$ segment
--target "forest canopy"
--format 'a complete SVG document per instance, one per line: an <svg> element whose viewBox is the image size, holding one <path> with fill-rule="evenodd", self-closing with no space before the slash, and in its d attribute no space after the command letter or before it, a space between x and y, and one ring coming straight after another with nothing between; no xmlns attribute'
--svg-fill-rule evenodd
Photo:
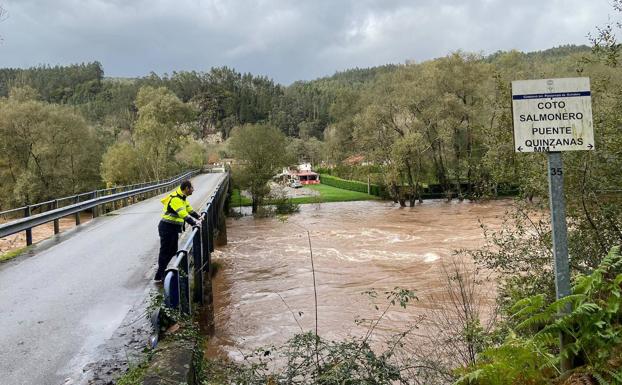
<svg viewBox="0 0 622 385"><path fill-rule="evenodd" d="M247 125L270 125L288 137L291 159L313 161L315 165L330 168L340 177L366 180L368 175L396 200L415 199L422 185L435 184L462 197L495 195L500 184L513 184L529 194L542 194L541 163L518 158L513 152L509 86L512 80L551 77L589 76L592 80L595 116L599 153L595 158L610 159L618 154L606 152L617 138L608 137L616 123L617 86L620 80L617 68L604 63L590 47L569 45L538 52L497 52L489 56L460 52L426 62L353 69L311 81L299 81L285 87L264 76L242 73L227 67L215 67L206 72L183 71L160 75L152 73L140 78L106 78L100 62L60 66L42 66L26 69L0 68L1 147L4 151L0 156L2 186L9 186L0 200L0 207L5 208L106 185L115 185L169 176L176 171L229 155L225 144L214 148L215 143L226 143L233 129ZM42 138L59 125L48 111L68 111L65 135L81 144L69 145L74 153L53 144L45 146L56 158L40 155L35 139ZM345 166L343 160L357 156L373 166L367 170ZM87 162L75 163L80 151L75 145L91 154ZM570 159L586 156L578 153Z"/></svg>

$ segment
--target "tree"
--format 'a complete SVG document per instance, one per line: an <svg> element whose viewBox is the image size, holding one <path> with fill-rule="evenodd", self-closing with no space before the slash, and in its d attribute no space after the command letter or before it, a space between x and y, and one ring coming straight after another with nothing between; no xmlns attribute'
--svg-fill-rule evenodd
<svg viewBox="0 0 622 385"><path fill-rule="evenodd" d="M0 183L8 188L1 189L4 196L0 197L0 203L10 205L31 203L96 188L100 185L99 170L102 148L93 128L88 126L85 120L69 108L34 100L36 93L31 89L14 88L7 100L0 100L0 167Z"/></svg>
<svg viewBox="0 0 622 385"><path fill-rule="evenodd" d="M616 30L622 29L622 21L610 21L601 27L597 26L595 35L589 33L588 37L593 45L592 49L596 57L612 67L616 67L619 63L619 58L622 48L622 44L619 43L616 37ZM622 12L622 0L613 0L612 3L613 8L618 12Z"/></svg>
<svg viewBox="0 0 622 385"><path fill-rule="evenodd" d="M190 137L187 137L182 140L181 145L183 150L178 152L175 158L177 162L185 168L190 168L197 169L202 167L206 164L207 158L207 149L203 143Z"/></svg>
<svg viewBox="0 0 622 385"><path fill-rule="evenodd" d="M335 121L324 130L324 140L326 144L327 159L331 162L337 162L342 160L353 154L354 148L353 138L354 126L353 120L356 114L360 112L364 105L361 101L362 92L356 92L352 90L342 89L337 92L335 99L330 108L330 116Z"/></svg>
<svg viewBox="0 0 622 385"><path fill-rule="evenodd" d="M104 155L102 161L102 177L108 186L127 185L137 182L141 177L141 157L137 150L130 143L122 142L110 146Z"/></svg>
<svg viewBox="0 0 622 385"><path fill-rule="evenodd" d="M156 88L146 86L139 90L135 103L138 110L138 119L135 126L134 140L144 162L145 173L148 178L158 180L176 172L178 168L175 158L178 151L182 151L181 142L184 137L192 134L192 127L186 124L194 119L195 113L191 106L185 104L171 91L164 87Z"/></svg>
<svg viewBox="0 0 622 385"><path fill-rule="evenodd" d="M267 184L271 179L286 163L286 139L284 134L274 127L266 125L248 125L233 128L229 142L229 146L235 157L241 161L241 166L234 175L240 185L251 193L252 199L252 212L256 213L257 209L263 198L269 191Z"/></svg>
<svg viewBox="0 0 622 385"><path fill-rule="evenodd" d="M291 138L287 146L288 159L290 164L297 164L303 162L308 162L312 165L318 165L320 162L325 152L324 147L324 143L313 137L306 140L295 138Z"/></svg>

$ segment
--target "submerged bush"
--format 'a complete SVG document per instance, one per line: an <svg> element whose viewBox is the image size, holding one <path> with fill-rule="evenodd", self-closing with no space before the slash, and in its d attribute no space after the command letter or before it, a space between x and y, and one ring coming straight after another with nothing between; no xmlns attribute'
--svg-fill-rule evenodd
<svg viewBox="0 0 622 385"><path fill-rule="evenodd" d="M404 346L403 340L415 327L410 328L407 332L400 333L393 338L381 349L372 349L372 337L376 328L391 306L406 307L408 303L416 298L413 291L396 288L384 293L388 302L377 320L362 320L358 323L368 325L367 332L361 337L354 337L339 341L325 340L313 332L309 331L296 334L280 347L263 347L245 355L243 363L235 363L224 361L209 361L204 365L205 375L210 380L204 380L202 384L295 384L356 385L360 384L389 385L401 383L413 383L407 381L408 369L412 369L412 363L404 359L400 352ZM379 294L372 290L366 293L373 299Z"/></svg>

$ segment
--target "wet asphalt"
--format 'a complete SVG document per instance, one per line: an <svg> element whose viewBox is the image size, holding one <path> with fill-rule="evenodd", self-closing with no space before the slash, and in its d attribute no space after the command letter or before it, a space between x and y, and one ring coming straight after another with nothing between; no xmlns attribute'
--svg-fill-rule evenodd
<svg viewBox="0 0 622 385"><path fill-rule="evenodd" d="M87 382L87 369L110 359L106 344L119 344L119 340L137 340L131 333L118 333L121 328L141 318L145 319L147 298L155 289L152 279L155 270L159 245L157 227L161 210L161 195L100 217L39 244L30 253L0 266L0 384L15 385L43 385L78 384ZM203 174L194 178L195 193L188 199L195 209L201 209L224 174ZM138 341L138 345L145 347L148 341Z"/></svg>

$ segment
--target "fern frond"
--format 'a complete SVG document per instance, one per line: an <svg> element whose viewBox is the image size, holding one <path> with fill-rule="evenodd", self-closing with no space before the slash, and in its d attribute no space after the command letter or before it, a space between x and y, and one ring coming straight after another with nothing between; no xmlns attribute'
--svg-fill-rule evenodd
<svg viewBox="0 0 622 385"><path fill-rule="evenodd" d="M464 375L457 380L454 384L455 385L468 385L475 381L477 381L482 373L483 373L483 369L477 369Z"/></svg>
<svg viewBox="0 0 622 385"><path fill-rule="evenodd" d="M585 300L586 296L585 294L573 294L566 296L559 299L554 302L547 307L547 310L550 311L558 312L564 309L568 304L575 305Z"/></svg>
<svg viewBox="0 0 622 385"><path fill-rule="evenodd" d="M588 302L586 303L581 303L578 307L573 310L572 314L575 315L589 315L603 310L600 306L594 303Z"/></svg>
<svg viewBox="0 0 622 385"><path fill-rule="evenodd" d="M559 345L559 332L549 332L545 330L542 330L533 337L536 342L541 345L545 347L555 347Z"/></svg>
<svg viewBox="0 0 622 385"><path fill-rule="evenodd" d="M530 315L537 311L541 311L544 307L545 303L545 298L543 294L539 294L534 296L528 297L518 301L511 307L510 311L513 317L519 318L525 316Z"/></svg>
<svg viewBox="0 0 622 385"><path fill-rule="evenodd" d="M536 314L530 317L519 323L516 327L517 330L523 330L531 328L535 328L543 326L549 324L553 321L554 314L546 313L539 313L541 314Z"/></svg>
<svg viewBox="0 0 622 385"><path fill-rule="evenodd" d="M610 385L610 383L603 378L599 373L594 372L594 373L591 374L597 381L599 385Z"/></svg>

